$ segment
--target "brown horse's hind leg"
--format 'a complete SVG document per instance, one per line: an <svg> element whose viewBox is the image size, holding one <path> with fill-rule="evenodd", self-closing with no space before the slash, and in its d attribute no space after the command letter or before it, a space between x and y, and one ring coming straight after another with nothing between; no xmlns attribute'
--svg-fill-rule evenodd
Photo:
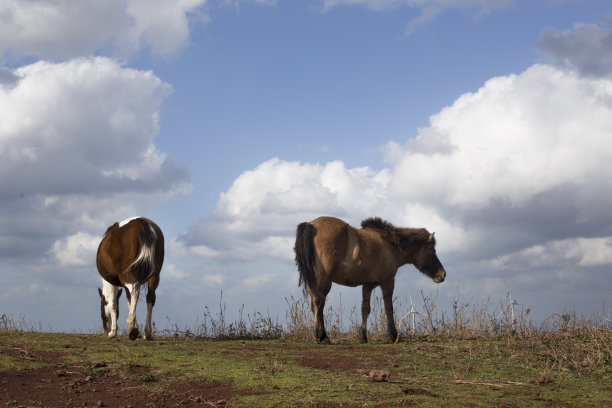
<svg viewBox="0 0 612 408"><path fill-rule="evenodd" d="M323 312L324 308L326 299L326 295L328 294L331 287L331 283L327 288L318 288L320 295L316 296L310 291L311 298L311 302L312 310L314 315L315 323L315 338L318 343L325 344L331 344L330 340L325 330Z"/></svg>
<svg viewBox="0 0 612 408"><path fill-rule="evenodd" d="M373 285L368 285L364 284L362 287L362 305L361 309L362 317L362 323L360 329L360 339L361 343L367 343L367 320L369 316L371 310L370 305L370 301L372 290L376 287Z"/></svg>
<svg viewBox="0 0 612 408"><path fill-rule="evenodd" d="M392 280L381 285L382 290L385 309L386 318L387 322L387 329L389 338L391 342L396 342L398 334L395 326L393 312L393 302L394 280Z"/></svg>

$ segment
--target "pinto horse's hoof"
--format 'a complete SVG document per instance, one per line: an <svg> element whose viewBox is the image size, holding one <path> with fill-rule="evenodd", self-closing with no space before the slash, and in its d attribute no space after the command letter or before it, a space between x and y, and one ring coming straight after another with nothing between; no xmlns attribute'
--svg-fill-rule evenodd
<svg viewBox="0 0 612 408"><path fill-rule="evenodd" d="M128 336L130 340L136 340L139 336L139 331L137 327L129 330Z"/></svg>

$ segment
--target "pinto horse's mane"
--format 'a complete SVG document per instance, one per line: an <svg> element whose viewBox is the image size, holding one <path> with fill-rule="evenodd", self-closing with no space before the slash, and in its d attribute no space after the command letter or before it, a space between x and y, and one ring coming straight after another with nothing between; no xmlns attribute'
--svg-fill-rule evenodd
<svg viewBox="0 0 612 408"><path fill-rule="evenodd" d="M401 247L406 245L429 240L431 235L426 229L406 228L396 228L393 224L378 217L371 217L361 221L361 227L378 230L390 243L397 247ZM435 238L431 237L433 245L435 246Z"/></svg>

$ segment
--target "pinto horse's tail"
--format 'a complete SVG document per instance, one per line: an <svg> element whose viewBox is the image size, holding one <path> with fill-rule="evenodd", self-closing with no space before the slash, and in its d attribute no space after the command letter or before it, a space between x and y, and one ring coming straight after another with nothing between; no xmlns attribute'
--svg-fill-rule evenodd
<svg viewBox="0 0 612 408"><path fill-rule="evenodd" d="M158 237L153 227L148 223L140 223L138 232L140 241L140 250L138 256L131 266L132 273L139 284L147 282L156 271L158 267L155 260L155 248Z"/></svg>
<svg viewBox="0 0 612 408"><path fill-rule="evenodd" d="M299 273L299 285L304 284L313 294L318 295L314 266L315 258L314 237L316 233L316 229L312 224L304 222L299 224L297 227L296 238L294 249L295 253L295 260Z"/></svg>

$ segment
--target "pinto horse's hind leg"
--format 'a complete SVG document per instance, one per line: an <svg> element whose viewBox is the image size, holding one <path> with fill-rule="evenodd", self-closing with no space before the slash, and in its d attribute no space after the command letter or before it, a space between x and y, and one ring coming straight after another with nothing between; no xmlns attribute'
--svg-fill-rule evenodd
<svg viewBox="0 0 612 408"><path fill-rule="evenodd" d="M391 342L396 342L398 335L394 322L393 307L393 302L394 280L392 280L381 285L382 290L385 309L386 318L387 322L387 329L389 338Z"/></svg>
<svg viewBox="0 0 612 408"><path fill-rule="evenodd" d="M126 292L128 299L128 304L129 314L127 319L128 327L128 336L130 340L134 340L139 337L139 332L138 325L136 319L136 308L139 296L140 288L140 284L135 283L133 284L125 284Z"/></svg>
<svg viewBox="0 0 612 408"><path fill-rule="evenodd" d="M360 339L361 343L367 343L367 320L371 311L370 304L371 295L372 291L375 287L375 285L368 285L364 284L362 287L362 306L361 310L362 314L362 323L360 329Z"/></svg>
<svg viewBox="0 0 612 408"><path fill-rule="evenodd" d="M147 340L153 340L152 331L152 311L155 304L156 298L155 291L158 285L159 281L159 275L155 275L149 280L148 285L148 290L146 298L147 306L147 317L146 321L144 338Z"/></svg>

